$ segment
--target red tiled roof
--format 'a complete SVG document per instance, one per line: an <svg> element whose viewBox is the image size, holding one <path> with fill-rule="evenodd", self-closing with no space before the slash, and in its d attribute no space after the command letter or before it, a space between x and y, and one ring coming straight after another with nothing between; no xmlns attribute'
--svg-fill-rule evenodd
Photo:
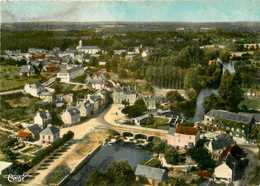
<svg viewBox="0 0 260 186"><path fill-rule="evenodd" d="M198 171L198 176L204 177L208 177L208 178L212 176L213 174L213 173L205 171Z"/></svg>
<svg viewBox="0 0 260 186"><path fill-rule="evenodd" d="M178 125L175 131L175 133L177 133L189 135L196 135L198 130L198 127L194 128L196 127L187 127Z"/></svg>
<svg viewBox="0 0 260 186"><path fill-rule="evenodd" d="M45 59L45 57L39 56L32 56L32 59Z"/></svg>
<svg viewBox="0 0 260 186"><path fill-rule="evenodd" d="M17 137L24 138L28 138L31 134L32 133L24 132L23 131L21 132L17 135Z"/></svg>

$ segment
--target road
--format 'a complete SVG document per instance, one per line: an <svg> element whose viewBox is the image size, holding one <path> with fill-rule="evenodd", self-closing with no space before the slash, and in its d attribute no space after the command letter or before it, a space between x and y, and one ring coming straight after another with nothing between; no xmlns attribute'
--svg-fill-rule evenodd
<svg viewBox="0 0 260 186"><path fill-rule="evenodd" d="M243 176L241 180L240 179L238 184L235 184L241 186L249 185L249 183L251 179L252 178L251 173L256 170L256 167L260 166L260 162L258 158L257 160L258 148L256 145L239 145L244 149L245 149L247 153L248 153L246 158L249 159L249 162L247 166Z"/></svg>
<svg viewBox="0 0 260 186"><path fill-rule="evenodd" d="M0 95L4 95L13 94L21 92L23 92L24 89L18 89L20 90L16 90L10 91L0 92Z"/></svg>

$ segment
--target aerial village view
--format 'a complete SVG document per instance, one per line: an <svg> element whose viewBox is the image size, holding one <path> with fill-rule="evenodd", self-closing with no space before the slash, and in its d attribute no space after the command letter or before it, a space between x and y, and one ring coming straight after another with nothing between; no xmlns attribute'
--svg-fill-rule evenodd
<svg viewBox="0 0 260 186"><path fill-rule="evenodd" d="M2 1L1 6L1 29L0 96L1 100L0 135L0 185L7 186L11 185L40 186L48 185L69 186L140 186L144 185L167 186L218 186L260 186L260 31L260 1L254 1L149 1L100 2L82 1Z"/></svg>

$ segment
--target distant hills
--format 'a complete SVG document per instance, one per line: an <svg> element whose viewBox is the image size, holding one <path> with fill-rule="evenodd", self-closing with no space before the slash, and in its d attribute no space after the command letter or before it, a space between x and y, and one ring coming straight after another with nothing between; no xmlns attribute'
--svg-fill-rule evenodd
<svg viewBox="0 0 260 186"><path fill-rule="evenodd" d="M207 31L217 29L222 29L227 31L242 32L249 32L259 34L260 32L260 21L254 22L205 22L201 23L187 22L28 22L6 23L2 23L0 28L4 30L19 31L26 31L30 30L34 31L45 30L58 30L62 31L85 30L89 30L100 31L108 29L112 29L114 28L119 31L136 31L140 30L144 31L165 30L186 30L203 31Z"/></svg>

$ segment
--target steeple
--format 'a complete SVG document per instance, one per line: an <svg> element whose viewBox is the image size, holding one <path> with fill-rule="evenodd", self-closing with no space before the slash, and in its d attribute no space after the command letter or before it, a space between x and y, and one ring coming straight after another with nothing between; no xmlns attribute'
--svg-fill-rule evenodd
<svg viewBox="0 0 260 186"><path fill-rule="evenodd" d="M80 39L79 43L79 47L82 47L82 41Z"/></svg>

